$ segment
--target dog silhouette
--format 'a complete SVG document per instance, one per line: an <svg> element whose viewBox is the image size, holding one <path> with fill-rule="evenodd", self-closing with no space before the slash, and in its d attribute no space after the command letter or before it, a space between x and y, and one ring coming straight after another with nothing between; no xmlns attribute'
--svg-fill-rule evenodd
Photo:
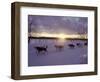
<svg viewBox="0 0 100 82"><path fill-rule="evenodd" d="M81 43L77 43L75 44L79 47L82 47L82 44Z"/></svg>
<svg viewBox="0 0 100 82"><path fill-rule="evenodd" d="M76 46L73 44L69 44L67 45L71 48L74 48Z"/></svg>
<svg viewBox="0 0 100 82"><path fill-rule="evenodd" d="M87 42L83 44L86 46L89 44Z"/></svg>
<svg viewBox="0 0 100 82"><path fill-rule="evenodd" d="M46 46L35 46L34 48L36 49L38 53L45 52L47 52L47 48L49 47Z"/></svg>
<svg viewBox="0 0 100 82"><path fill-rule="evenodd" d="M62 50L64 47L64 45L54 45L54 47L58 50Z"/></svg>

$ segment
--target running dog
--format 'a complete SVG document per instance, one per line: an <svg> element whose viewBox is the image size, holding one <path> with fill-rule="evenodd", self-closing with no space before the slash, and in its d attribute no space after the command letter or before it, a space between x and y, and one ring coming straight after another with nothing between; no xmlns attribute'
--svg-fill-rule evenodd
<svg viewBox="0 0 100 82"><path fill-rule="evenodd" d="M75 44L79 47L82 47L82 44L80 43Z"/></svg>
<svg viewBox="0 0 100 82"><path fill-rule="evenodd" d="M54 46L56 49L57 50L61 51L64 47L64 45L54 45Z"/></svg>
<svg viewBox="0 0 100 82"><path fill-rule="evenodd" d="M87 42L83 44L86 46L89 44Z"/></svg>
<svg viewBox="0 0 100 82"><path fill-rule="evenodd" d="M45 46L35 46L37 47L33 47L37 50L38 53L47 52L47 48L49 48L47 46L43 47Z"/></svg>
<svg viewBox="0 0 100 82"><path fill-rule="evenodd" d="M67 45L71 48L74 48L76 46L73 44L69 44Z"/></svg>

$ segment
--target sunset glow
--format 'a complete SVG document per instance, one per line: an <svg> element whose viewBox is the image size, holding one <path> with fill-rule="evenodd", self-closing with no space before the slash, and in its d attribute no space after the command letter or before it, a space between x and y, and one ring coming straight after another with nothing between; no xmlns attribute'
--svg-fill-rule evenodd
<svg viewBox="0 0 100 82"><path fill-rule="evenodd" d="M58 39L62 39L73 38L78 38L87 39L87 34L80 34L82 35L76 34L62 34L64 33L56 34L51 34L44 32L40 33L30 33L30 36L35 37L52 37L50 38L54 37L52 38L57 37Z"/></svg>

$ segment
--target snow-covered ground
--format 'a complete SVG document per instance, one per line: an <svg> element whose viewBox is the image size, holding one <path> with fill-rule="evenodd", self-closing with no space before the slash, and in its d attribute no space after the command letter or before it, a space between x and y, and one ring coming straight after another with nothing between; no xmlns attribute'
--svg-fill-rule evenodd
<svg viewBox="0 0 100 82"><path fill-rule="evenodd" d="M87 41L77 40L73 40L75 41L70 40L66 40L63 45L64 45L64 49L63 47L62 50L57 50L55 46L54 45L58 44L56 40L50 39L44 39L46 40L42 39L43 40L35 39L31 39L29 43L28 44L28 66L40 66L55 65L66 65L81 64L85 64L89 63L87 61L87 56L88 58L87 53L87 46L83 44ZM37 46L48 46L47 51L46 53L45 51L38 53L38 51L34 48ZM74 46L74 48L71 48L67 45L69 44L73 44ZM75 44L80 43L81 43L81 46L80 47Z"/></svg>

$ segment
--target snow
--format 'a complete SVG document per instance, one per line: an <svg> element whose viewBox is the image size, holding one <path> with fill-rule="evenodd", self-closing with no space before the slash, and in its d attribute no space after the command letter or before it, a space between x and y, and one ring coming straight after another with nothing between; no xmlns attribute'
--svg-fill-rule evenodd
<svg viewBox="0 0 100 82"><path fill-rule="evenodd" d="M87 64L88 62L87 63L88 58L87 53L87 46L83 44L87 41L83 40L72 40L74 41L70 40L66 40L63 45L64 45L64 49L63 47L62 50L57 50L55 46L54 45L58 44L56 40L52 39L40 39L42 40L38 39L31 39L29 43L28 44L28 66L47 66L51 65L49 66L54 65L72 65L76 64L74 65L79 64ZM45 51L38 53L38 51L34 48L37 46L48 46L47 51L46 53ZM71 48L67 45L69 44L72 44L76 47L72 48ZM77 43L81 43L82 47L81 45L80 47L75 44Z"/></svg>

